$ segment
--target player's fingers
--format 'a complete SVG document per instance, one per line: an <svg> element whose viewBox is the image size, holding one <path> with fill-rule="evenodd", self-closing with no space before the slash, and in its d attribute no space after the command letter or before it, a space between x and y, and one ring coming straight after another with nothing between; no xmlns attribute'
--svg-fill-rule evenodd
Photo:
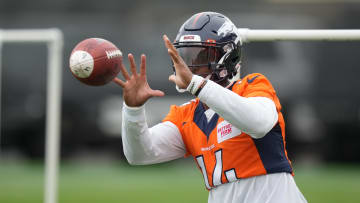
<svg viewBox="0 0 360 203"><path fill-rule="evenodd" d="M130 77L126 69L126 68L123 63L121 59L120 68L121 71L123 76L124 76L125 80L130 80Z"/></svg>
<svg viewBox="0 0 360 203"><path fill-rule="evenodd" d="M146 75L146 58L145 54L142 54L141 57L140 71L140 75Z"/></svg>
<svg viewBox="0 0 360 203"><path fill-rule="evenodd" d="M183 63L183 61L181 57L178 53L178 52L174 46L170 41L166 35L163 36L163 37L165 44L165 45L168 49L168 52L172 59L175 65L176 64Z"/></svg>
<svg viewBox="0 0 360 203"><path fill-rule="evenodd" d="M165 43L165 45L167 48L172 50L176 52L176 49L170 41L168 37L166 36L168 35L163 35L163 39Z"/></svg>
<svg viewBox="0 0 360 203"><path fill-rule="evenodd" d="M168 49L168 53L170 56L174 64L179 64L180 62L180 61L177 55L175 55L177 54L172 51L174 50ZM176 66L175 67L176 69Z"/></svg>
<svg viewBox="0 0 360 203"><path fill-rule="evenodd" d="M116 77L112 80L112 81L123 88L125 87L125 82Z"/></svg>
<svg viewBox="0 0 360 203"><path fill-rule="evenodd" d="M169 81L176 83L176 76L174 74L172 75L169 76Z"/></svg>
<svg viewBox="0 0 360 203"><path fill-rule="evenodd" d="M150 92L151 96L160 97L164 96L166 94L162 91L158 90L151 90Z"/></svg>
<svg viewBox="0 0 360 203"><path fill-rule="evenodd" d="M130 62L130 69L133 75L136 76L137 76L136 65L134 58L134 56L132 54L128 54L128 58Z"/></svg>

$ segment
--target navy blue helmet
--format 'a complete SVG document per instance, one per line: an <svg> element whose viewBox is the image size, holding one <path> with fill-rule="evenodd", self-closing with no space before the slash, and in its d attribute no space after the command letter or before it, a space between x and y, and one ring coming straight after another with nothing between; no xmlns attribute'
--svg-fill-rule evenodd
<svg viewBox="0 0 360 203"><path fill-rule="evenodd" d="M227 17L221 14L213 12L201 12L203 13L198 13L189 18L181 27L175 40L174 45L182 58L191 70L193 71L197 68L207 66L211 71L210 80L220 83L226 79L230 79L234 76L240 68L241 58L241 46L242 44L240 36L236 27Z"/></svg>

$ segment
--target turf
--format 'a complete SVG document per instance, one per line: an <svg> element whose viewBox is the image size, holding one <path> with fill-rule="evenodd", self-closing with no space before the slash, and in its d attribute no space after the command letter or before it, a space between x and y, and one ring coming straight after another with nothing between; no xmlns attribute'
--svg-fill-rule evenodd
<svg viewBox="0 0 360 203"><path fill-rule="evenodd" d="M149 203L156 202L172 202L176 203L185 202L207 202L207 191L204 186L201 174L195 166L195 164L190 164L186 161L166 164L141 167L131 167L124 163L120 162L111 162L109 163L97 162L93 164L89 163L62 163L59 180L59 203L76 203L80 202L93 203L145 202ZM329 203L334 202L360 202L360 166L334 165L322 167L308 169L297 167L295 177L297 184L304 195L309 202L324 202ZM1 162L0 169L0 203L36 203L43 202L43 172L44 172L42 164L38 163L28 163Z"/></svg>

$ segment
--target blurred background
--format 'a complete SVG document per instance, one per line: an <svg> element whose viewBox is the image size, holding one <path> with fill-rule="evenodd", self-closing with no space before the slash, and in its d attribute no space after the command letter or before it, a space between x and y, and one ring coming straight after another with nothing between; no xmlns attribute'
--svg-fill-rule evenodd
<svg viewBox="0 0 360 203"><path fill-rule="evenodd" d="M200 173L191 159L181 160L163 164L143 167L129 166L123 156L121 138L122 90L114 84L98 87L85 86L75 79L69 71L68 62L71 51L77 43L86 38L93 37L105 38L118 46L124 54L133 53L138 61L143 52L148 58L148 80L153 89L163 90L167 95L160 99L154 99L146 104L149 125L153 125L161 121L168 111L170 104L181 104L192 98L187 94L178 94L167 78L172 72L171 64L161 37L165 33L173 40L181 24L195 13L202 11L214 11L226 14L239 28L262 29L360 29L360 0L287 0L199 1L131 0L110 1L78 0L48 0L26 1L0 0L0 29L47 28L58 27L64 34L61 140L61 156L59 202L207 202L207 193ZM281 101L286 122L287 144L288 154L294 165L296 182L309 202L360 202L360 94L359 65L360 42L257 42L244 45L242 75L257 72L265 74L273 84ZM45 124L47 48L45 44L18 44L4 43L2 47L0 161L0 202L43 202L43 191Z"/></svg>

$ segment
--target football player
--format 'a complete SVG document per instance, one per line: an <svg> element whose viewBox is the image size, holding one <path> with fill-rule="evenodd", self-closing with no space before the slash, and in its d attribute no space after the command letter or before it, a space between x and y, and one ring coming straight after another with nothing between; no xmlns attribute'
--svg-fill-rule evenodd
<svg viewBox="0 0 360 203"><path fill-rule="evenodd" d="M140 73L137 73L136 66L133 56L129 54L131 75L127 72L125 67L121 64L121 71L126 81L114 79L116 83L122 87L124 100L122 126L122 138L124 153L129 163L137 165L158 163L176 159L186 156L192 156L197 164L204 178L205 186L209 191L208 202L229 202L270 203L307 202L294 182L292 165L287 156L285 141L285 124L280 103L275 91L270 82L265 76L259 73L254 73L237 80L233 79L240 70L242 41L237 28L226 16L213 12L204 12L193 15L182 25L173 44L169 40L165 34L163 38L175 71L169 78L180 92L188 91L197 98L180 106L171 106L170 111L161 123L149 128L146 122L144 103L153 96L164 96L162 91L150 89L146 79L146 55L141 55Z"/></svg>

